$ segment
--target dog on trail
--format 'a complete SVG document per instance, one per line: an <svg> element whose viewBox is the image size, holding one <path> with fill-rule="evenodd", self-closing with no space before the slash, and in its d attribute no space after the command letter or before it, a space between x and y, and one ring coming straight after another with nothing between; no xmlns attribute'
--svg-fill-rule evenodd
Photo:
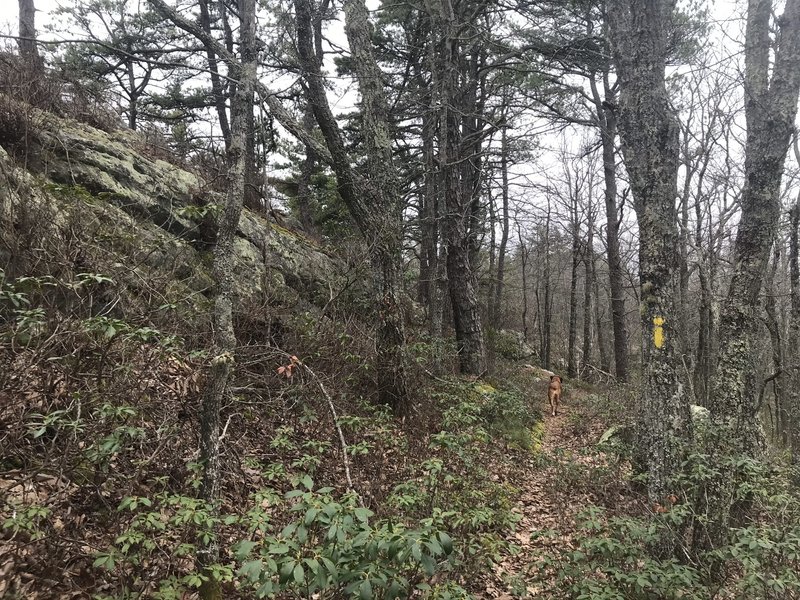
<svg viewBox="0 0 800 600"><path fill-rule="evenodd" d="M548 390L548 398L551 410L551 416L557 416L559 403L562 393L562 381L561 376L551 375Z"/></svg>

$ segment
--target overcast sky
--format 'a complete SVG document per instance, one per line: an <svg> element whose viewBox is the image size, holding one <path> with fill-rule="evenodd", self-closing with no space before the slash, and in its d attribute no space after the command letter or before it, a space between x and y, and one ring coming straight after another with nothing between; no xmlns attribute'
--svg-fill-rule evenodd
<svg viewBox="0 0 800 600"><path fill-rule="evenodd" d="M18 4L16 0L0 0L0 29L6 34L11 33L16 34L17 30L18 10ZM37 31L46 40L50 37L44 30L44 25L50 23L49 13L59 7L59 0L35 0L35 5L37 9L36 21ZM64 5L64 0L61 0L61 4Z"/></svg>
<svg viewBox="0 0 800 600"><path fill-rule="evenodd" d="M720 55L741 53L742 25L741 17L746 6L745 0L707 0L712 16L716 32L709 41L720 49ZM55 40L70 36L63 31L49 32L46 27L54 22L50 13L62 6L69 6L74 4L73 0L35 0L37 11L36 26L40 39ZM555 161L542 157L533 165L515 165L516 178L524 188L524 181L531 181L530 178L539 179L552 169L560 171L560 161ZM18 4L16 0L0 0L0 34L13 35L17 34ZM563 136L538 135L536 138L545 154L553 152L566 142ZM331 93L330 101L341 109L355 101L354 92L344 85L339 88L339 93ZM333 31L329 31L329 35L333 38L342 40L342 44L346 46L340 23L332 23ZM580 139L586 133L575 131L567 134L566 138L579 145L583 143ZM368 0L368 4L373 6L377 4L376 0ZM138 0L144 4L147 0ZM331 64L330 72L334 71ZM6 44L13 43L7 40Z"/></svg>

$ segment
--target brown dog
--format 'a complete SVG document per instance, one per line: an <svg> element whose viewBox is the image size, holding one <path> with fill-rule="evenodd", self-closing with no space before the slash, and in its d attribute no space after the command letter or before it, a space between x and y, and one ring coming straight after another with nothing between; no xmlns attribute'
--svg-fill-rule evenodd
<svg viewBox="0 0 800 600"><path fill-rule="evenodd" d="M557 416L558 412L558 407L562 392L562 380L560 376L552 375L550 379L548 390L548 398L552 416Z"/></svg>

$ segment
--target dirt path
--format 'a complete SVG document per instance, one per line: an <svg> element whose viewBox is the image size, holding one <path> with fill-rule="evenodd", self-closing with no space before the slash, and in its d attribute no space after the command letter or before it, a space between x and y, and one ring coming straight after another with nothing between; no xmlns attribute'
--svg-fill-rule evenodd
<svg viewBox="0 0 800 600"><path fill-rule="evenodd" d="M553 417L547 412L544 418L544 432L540 451L521 464L511 483L522 490L515 509L521 516L514 535L509 539L519 550L518 554L508 557L497 567L494 578L486 587L486 597L506 600L526 592L528 598L542 598L534 584L530 583L524 573L552 544L571 545L575 517L590 499L587 494L568 489L570 480L564 476L564 465L579 463L588 467L596 459L581 452L583 448L595 444L602 433L602 424L583 424L582 400L585 395L574 391L572 397L562 407L558 416ZM557 538L539 537L536 532L558 530L561 535ZM575 423L580 423L580 432L576 431Z"/></svg>

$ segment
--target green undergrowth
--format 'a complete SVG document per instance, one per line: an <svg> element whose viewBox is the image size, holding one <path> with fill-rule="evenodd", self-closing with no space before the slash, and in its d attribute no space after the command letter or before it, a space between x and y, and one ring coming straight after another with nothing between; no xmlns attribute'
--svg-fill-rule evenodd
<svg viewBox="0 0 800 600"><path fill-rule="evenodd" d="M275 597L329 598L468 597L509 549L507 539L518 517L512 509L518 492L506 477L517 454L534 452L541 439L539 416L519 387L428 376L452 362L451 346L440 341L416 343L408 360L419 412L406 424L370 401L368 392L373 369L367 341L335 320L319 323L298 314L281 327L279 340L315 368L316 380L303 371L286 375L287 354L273 344L276 334L258 339L251 326L247 344L239 348L231 397L223 410L221 503L213 507L199 499L198 419L208 355L201 336L166 317L160 296L129 311L125 300L115 301L119 285L114 275L61 272L33 277L0 277L0 382L6 402L0 402L0 425L5 432L0 462L0 549L6 570L5 597L29 597L44 593L66 596L78 590L91 590L94 598L184 598L213 578L230 598ZM209 545L219 547L219 561L200 571L194 557ZM346 448L342 447L320 384L333 395ZM343 450L347 453L353 485L350 490L344 471ZM65 572L57 581L48 572Z"/></svg>
<svg viewBox="0 0 800 600"><path fill-rule="evenodd" d="M528 596L527 588L537 590L537 597L570 600L644 600L694 598L702 600L767 598L772 599L800 599L800 496L794 484L796 476L781 457L759 460L742 455L706 452L703 442L705 431L670 486L672 492L660 503L649 502L633 490L637 478L624 468L630 452L623 441L607 435L600 445L584 449L584 460L564 454L553 457L553 491L566 500L577 495L594 499L578 513L575 527L569 534L569 543L563 543L566 533L558 528L537 532L538 544L547 550L533 560L526 574L527 585L520 588L518 596ZM730 517L721 540L712 542L707 533L716 521L721 501Z"/></svg>

